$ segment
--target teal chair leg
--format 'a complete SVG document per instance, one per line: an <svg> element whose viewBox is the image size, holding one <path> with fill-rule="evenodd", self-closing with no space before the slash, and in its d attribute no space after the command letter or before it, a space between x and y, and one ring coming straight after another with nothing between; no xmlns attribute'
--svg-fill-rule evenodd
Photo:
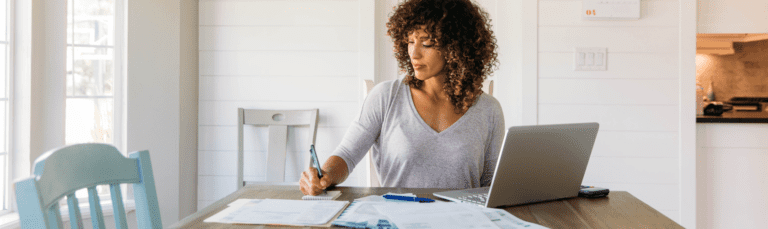
<svg viewBox="0 0 768 229"><path fill-rule="evenodd" d="M130 158L138 158L137 162L139 165L139 175L141 178L141 183L133 183L134 192L134 196L136 204L137 219L139 228L161 229L162 225L157 198L154 179L152 171L152 166L150 160L148 151L142 151L134 152L129 155Z"/></svg>

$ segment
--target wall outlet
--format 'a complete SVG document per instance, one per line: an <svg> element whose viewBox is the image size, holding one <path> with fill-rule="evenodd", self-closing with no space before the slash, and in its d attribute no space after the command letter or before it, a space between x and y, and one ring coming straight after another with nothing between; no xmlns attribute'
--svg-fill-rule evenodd
<svg viewBox="0 0 768 229"><path fill-rule="evenodd" d="M606 48L575 48L574 57L574 71L607 71L607 61Z"/></svg>

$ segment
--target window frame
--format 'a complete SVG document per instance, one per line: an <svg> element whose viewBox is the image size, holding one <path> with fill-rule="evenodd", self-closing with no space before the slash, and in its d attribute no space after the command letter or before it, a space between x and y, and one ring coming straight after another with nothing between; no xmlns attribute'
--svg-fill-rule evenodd
<svg viewBox="0 0 768 229"><path fill-rule="evenodd" d="M113 20L114 26L114 31L112 31L114 38L113 50L114 82L113 95L111 96L113 100L113 144L124 156L128 156L125 145L124 138L124 129L125 121L123 120L125 107L124 106L124 83L126 75L125 68L125 39L127 34L125 21L125 0L114 0L114 16ZM132 189L130 185L124 184L120 185L124 203L133 201ZM112 203L111 194L107 191L98 195L103 206L105 202ZM77 198L80 204L81 210L88 207L90 203L87 196ZM71 28L66 28L73 30L72 37L74 34L74 2L80 0L65 0L73 2L72 9L67 8L67 18L69 15L70 10L72 10L73 23ZM70 96L65 92L64 99L77 98L90 98L105 97L100 95L90 96ZM74 47L90 45L77 45L68 43L65 39L65 49L73 46L73 51L72 55L74 55ZM67 207L66 197L60 200L60 207L65 210ZM102 46L92 46L95 48L110 48ZM65 124L64 133L66 139L66 126ZM74 43L74 36L71 41ZM62 77L67 77L66 74ZM66 110L64 114L66 117Z"/></svg>
<svg viewBox="0 0 768 229"><path fill-rule="evenodd" d="M12 161L14 156L12 151L13 147L13 138L12 140L13 127L12 123L14 111L14 74L12 74L14 69L14 37L12 32L15 28L15 0L5 0L6 8L6 30L4 35L6 36L6 52L3 54L6 55L6 64L5 78L6 84L6 116L4 121L7 127L1 131L6 131L5 139L6 143L5 163L2 180L4 178L3 186L4 192L0 198L3 198L3 203L0 207L0 217L15 212L16 206L16 202L11 200L11 197L14 192L12 183L13 179L13 165Z"/></svg>

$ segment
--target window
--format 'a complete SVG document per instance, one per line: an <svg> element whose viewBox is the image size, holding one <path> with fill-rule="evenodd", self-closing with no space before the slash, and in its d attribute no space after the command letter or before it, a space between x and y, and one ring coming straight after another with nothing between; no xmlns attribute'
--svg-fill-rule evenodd
<svg viewBox="0 0 768 229"><path fill-rule="evenodd" d="M8 202L7 191L9 187L8 182L10 177L9 170L9 145L8 147L10 128L10 85L11 81L10 76L10 70L9 46L10 48L9 30L10 0L1 0L0 3L0 212L5 212L9 209Z"/></svg>
<svg viewBox="0 0 768 229"><path fill-rule="evenodd" d="M104 143L116 145L121 149L119 140L120 86L121 80L119 40L120 34L115 33L120 30L116 26L116 0L68 0L67 7L67 67L66 76L66 106L65 141L66 145L81 143ZM109 194L109 187L105 185L97 187L100 194ZM76 192L77 197L87 197L86 189Z"/></svg>

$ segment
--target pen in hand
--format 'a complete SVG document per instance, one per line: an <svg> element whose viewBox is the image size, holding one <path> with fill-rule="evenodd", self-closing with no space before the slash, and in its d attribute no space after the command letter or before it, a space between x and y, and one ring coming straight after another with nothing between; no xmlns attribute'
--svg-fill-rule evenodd
<svg viewBox="0 0 768 229"><path fill-rule="evenodd" d="M318 178L322 178L323 176L322 172L321 171L318 158L313 144L310 147L310 151L312 163L312 166L317 170L317 174Z"/></svg>
<svg viewBox="0 0 768 229"><path fill-rule="evenodd" d="M316 170L317 174L317 177L322 180L323 176L321 166L320 168L320 163L316 153L314 145L311 145L310 147L310 151L312 163L311 162L312 167ZM321 194L322 194L326 193L325 188L327 187L322 187L323 190ZM321 182L320 186L324 186L326 185Z"/></svg>

